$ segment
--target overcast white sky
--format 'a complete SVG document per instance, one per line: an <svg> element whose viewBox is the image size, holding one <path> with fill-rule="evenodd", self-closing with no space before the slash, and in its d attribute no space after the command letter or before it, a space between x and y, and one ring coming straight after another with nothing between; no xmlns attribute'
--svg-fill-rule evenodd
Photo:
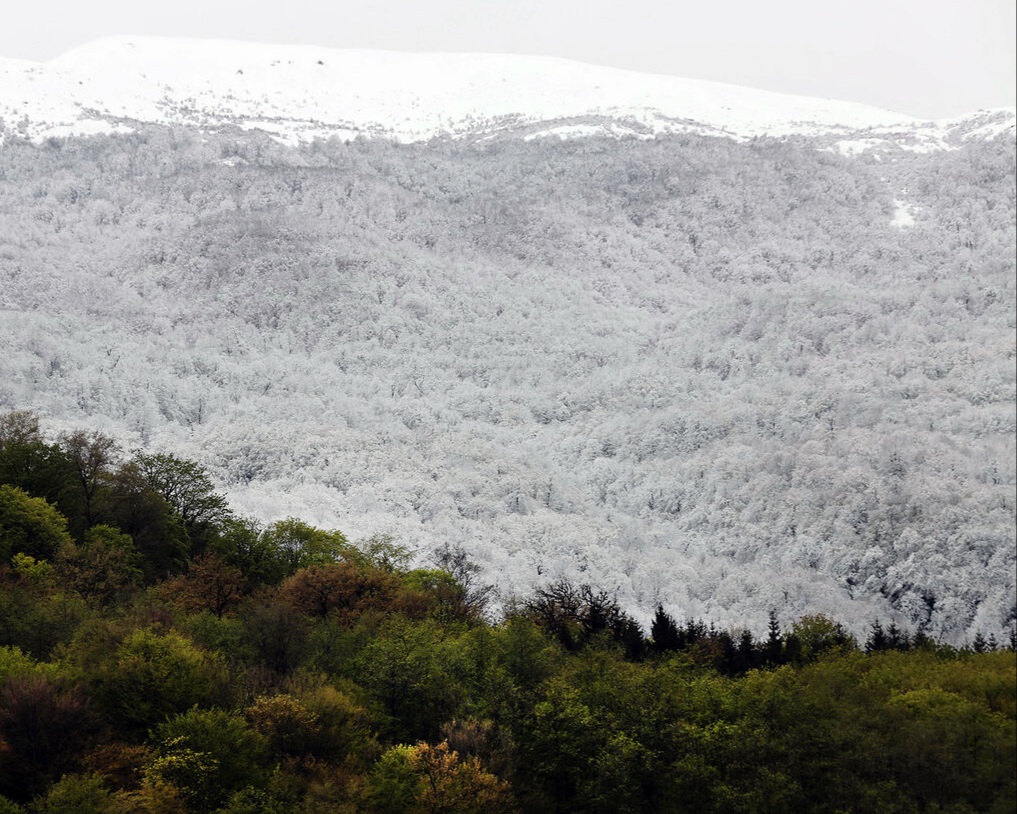
<svg viewBox="0 0 1017 814"><path fill-rule="evenodd" d="M1013 0L633 0L253 0L4 0L0 21L0 56L44 61L91 39L113 35L207 37L353 48L541 54L635 70L734 83L781 92L861 102L924 118L950 117L985 107L1015 106L1017 94L1017 16Z"/></svg>

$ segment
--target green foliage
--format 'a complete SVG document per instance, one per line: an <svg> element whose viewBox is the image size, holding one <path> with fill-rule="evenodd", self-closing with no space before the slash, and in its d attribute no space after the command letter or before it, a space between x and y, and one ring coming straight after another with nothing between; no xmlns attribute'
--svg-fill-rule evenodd
<svg viewBox="0 0 1017 814"><path fill-rule="evenodd" d="M559 647L542 634L530 620L513 616L497 627L476 626L459 638L449 652L449 671L456 677L463 695L462 713L481 719L490 719L507 727L517 728L539 695L543 684L561 665L561 652Z"/></svg>
<svg viewBox="0 0 1017 814"><path fill-rule="evenodd" d="M362 697L367 695L353 685L343 688L325 685L301 693L299 700L316 718L315 754L322 758L343 759L350 763L369 762L374 758L377 747L375 736L377 726L373 714L368 710Z"/></svg>
<svg viewBox="0 0 1017 814"><path fill-rule="evenodd" d="M42 497L59 508L65 515L67 510L66 499L71 476L70 462L57 445L47 443L40 430L38 417L27 411L14 411L0 415L0 483L18 487L36 497Z"/></svg>
<svg viewBox="0 0 1017 814"><path fill-rule="evenodd" d="M294 809L292 802L285 799L280 799L269 791L248 787L234 793L227 804L218 810L217 814L291 814Z"/></svg>
<svg viewBox="0 0 1017 814"><path fill-rule="evenodd" d="M587 811L596 812L626 814L636 814L645 810L647 794L656 777L653 752L624 733L616 735L601 746L582 779L578 796L588 801Z"/></svg>
<svg viewBox="0 0 1017 814"><path fill-rule="evenodd" d="M38 560L30 555L20 552L13 555L11 559L11 569L16 577L30 585L41 586L50 582L52 575L52 566L46 560Z"/></svg>
<svg viewBox="0 0 1017 814"><path fill-rule="evenodd" d="M368 797L370 809L378 814L402 814L411 810L418 790L418 777L411 760L413 748L409 746L396 746L387 750L376 763L371 772L368 785Z"/></svg>
<svg viewBox="0 0 1017 814"><path fill-rule="evenodd" d="M310 625L306 616L288 605L275 602L264 602L252 599L241 606L239 614L242 627L241 642L254 653L257 661L267 669L282 675L290 673L300 665L306 656Z"/></svg>
<svg viewBox="0 0 1017 814"><path fill-rule="evenodd" d="M69 492L74 509L71 513L75 534L79 536L101 521L106 511L107 488L119 457L119 446L114 439L100 432L79 430L60 437L60 446L70 464L71 474Z"/></svg>
<svg viewBox="0 0 1017 814"><path fill-rule="evenodd" d="M60 560L59 568L63 581L82 596L103 606L109 606L127 597L141 585L143 577L142 559L131 538L117 529L107 525L97 525L87 531L81 544L65 550Z"/></svg>
<svg viewBox="0 0 1017 814"><path fill-rule="evenodd" d="M396 745L383 754L371 772L368 788L368 809L379 814L422 814L439 811L461 814L513 814L516 810L508 784L486 771L475 758L462 759L445 741L435 746L423 742L414 747Z"/></svg>
<svg viewBox="0 0 1017 814"><path fill-rule="evenodd" d="M265 739L249 727L241 717L221 710L201 710L194 708L155 727L151 736L157 753L146 769L146 776L151 779L157 778L171 783L182 790L194 810L204 812L216 810L236 792L247 787L264 788L268 778L266 762L269 751Z"/></svg>
<svg viewBox="0 0 1017 814"><path fill-rule="evenodd" d="M273 756L280 759L294 758L310 764L317 760L360 760L371 759L373 746L372 720L367 710L346 693L327 684L310 690L303 691L297 696L286 694L259 697L245 712L245 717L253 729L266 738Z"/></svg>
<svg viewBox="0 0 1017 814"><path fill-rule="evenodd" d="M178 516L182 519L190 540L192 553L201 553L207 547L209 540L230 518L230 512L225 497L215 492L210 476L198 464L167 453L148 454L137 450L133 459L139 471L153 490L162 497Z"/></svg>
<svg viewBox="0 0 1017 814"><path fill-rule="evenodd" d="M296 698L284 694L270 697L263 696L255 700L254 704L245 711L245 716L252 728L266 739L267 744L273 755L278 757L289 756L301 756L314 753L316 741L320 740L318 716L310 710Z"/></svg>
<svg viewBox="0 0 1017 814"><path fill-rule="evenodd" d="M282 562L284 575L291 575L301 568L317 565L333 563L349 554L356 558L358 553L341 532L318 529L294 518L274 522L266 531L264 537Z"/></svg>
<svg viewBox="0 0 1017 814"><path fill-rule="evenodd" d="M30 656L22 652L19 647L0 646L0 686L9 677L34 672L37 668L38 662Z"/></svg>
<svg viewBox="0 0 1017 814"><path fill-rule="evenodd" d="M207 651L219 654L229 665L239 665L251 662L254 656L250 648L244 641L244 629L242 621L235 617L222 617L206 610L186 616L178 621L178 629L197 645Z"/></svg>
<svg viewBox="0 0 1017 814"><path fill-rule="evenodd" d="M2 795L0 795L0 814L25 814L25 809Z"/></svg>
<svg viewBox="0 0 1017 814"><path fill-rule="evenodd" d="M357 543L354 549L344 554L345 558L363 565L387 572L395 573L403 571L408 564L412 555L408 548L398 543L389 535L375 535Z"/></svg>
<svg viewBox="0 0 1017 814"><path fill-rule="evenodd" d="M0 485L0 565L8 563L14 554L23 553L39 559L51 560L63 548L71 544L66 519L46 499L33 497L19 487Z"/></svg>
<svg viewBox="0 0 1017 814"><path fill-rule="evenodd" d="M425 739L436 736L441 723L449 718L456 702L457 683L449 671L447 659L448 647L431 622L392 617L382 626L356 658L354 676L356 681L378 700L389 715L389 736L403 740Z"/></svg>
<svg viewBox="0 0 1017 814"><path fill-rule="evenodd" d="M171 574L179 573L185 568L189 551L189 541L183 520L161 496L151 487L135 464L127 462L108 477L108 492L105 497L105 511L110 523L131 538L141 557L141 565L146 583L150 584Z"/></svg>
<svg viewBox="0 0 1017 814"><path fill-rule="evenodd" d="M103 778L97 775L65 775L44 794L31 805L32 814L121 814L124 810L107 787Z"/></svg>
<svg viewBox="0 0 1017 814"><path fill-rule="evenodd" d="M595 759L609 733L591 708L582 701L580 694L573 689L560 686L551 689L545 699L533 705L532 720L527 723L525 736L521 745L530 773L561 803L575 798L589 766Z"/></svg>
<svg viewBox="0 0 1017 814"><path fill-rule="evenodd" d="M93 523L75 545L64 531L53 560L13 548L0 581L0 811L81 812L233 812L573 812L706 812L1003 812L1017 802L1017 655L986 640L962 651L876 624L866 651L833 619L807 615L782 627L772 613L767 637L734 636L693 619L680 626L659 607L647 656L625 637L644 643L643 633L607 593L563 582L547 585L502 621L485 620L456 571L475 576L467 561L450 560L451 568L406 570L390 539L354 548L340 535L288 520L264 533L253 524L231 519L210 538L209 552L172 562L154 528L179 514L129 466L102 476L95 509L104 516L117 515L117 500L138 496L135 530L151 543L146 549L120 527ZM9 485L4 495L28 527L61 525L51 504ZM142 591L141 571L156 583Z"/></svg>
<svg viewBox="0 0 1017 814"><path fill-rule="evenodd" d="M112 658L99 666L94 678L97 694L109 717L127 728L138 730L159 724L170 715L182 712L197 704L212 704L223 699L226 677L225 665L219 657L202 651L186 638L173 631L161 633L148 629L139 629L130 633L117 648Z"/></svg>
<svg viewBox="0 0 1017 814"><path fill-rule="evenodd" d="M822 615L812 615L800 618L792 624L791 633L796 637L800 651L800 660L812 661L832 651L846 652L857 646L853 639L840 624Z"/></svg>
<svg viewBox="0 0 1017 814"><path fill-rule="evenodd" d="M0 578L0 645L14 645L37 659L47 658L57 646L70 640L88 610L81 599L74 595L56 590L50 578L48 564L39 569L37 563L28 569L44 576L41 580Z"/></svg>
<svg viewBox="0 0 1017 814"><path fill-rule="evenodd" d="M277 584L286 576L287 563L274 538L266 534L254 521L236 518L230 518L223 524L217 537L210 542L210 550L218 555L227 563L240 569L250 586Z"/></svg>

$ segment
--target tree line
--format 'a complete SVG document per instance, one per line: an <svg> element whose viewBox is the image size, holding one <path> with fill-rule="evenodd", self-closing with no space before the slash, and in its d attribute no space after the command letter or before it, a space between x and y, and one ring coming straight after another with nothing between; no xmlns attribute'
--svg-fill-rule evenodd
<svg viewBox="0 0 1017 814"><path fill-rule="evenodd" d="M815 614L782 624L771 612L764 637L673 617L659 606L647 631L609 592L559 579L492 610L492 588L464 548L446 544L423 566L391 537L352 542L343 534L290 518L266 526L235 515L202 466L169 453L124 452L102 433L78 431L47 440L32 412L0 415L0 812L511 812L1006 811L1015 804L1015 643L980 638L961 649L875 621L862 643L835 621Z"/></svg>

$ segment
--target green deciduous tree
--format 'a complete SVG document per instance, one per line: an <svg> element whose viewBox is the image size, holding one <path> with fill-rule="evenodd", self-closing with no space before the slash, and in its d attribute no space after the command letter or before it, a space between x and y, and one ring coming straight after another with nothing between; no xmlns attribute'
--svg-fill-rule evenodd
<svg viewBox="0 0 1017 814"><path fill-rule="evenodd" d="M149 454L138 451L134 455L133 460L141 474L154 491L162 497L182 519L190 541L192 554L202 553L208 545L210 537L220 529L231 516L226 499L215 491L213 483L205 470L196 463L168 453Z"/></svg>
<svg viewBox="0 0 1017 814"><path fill-rule="evenodd" d="M42 497L55 505L65 514L68 509L66 504L72 471L69 460L58 445L47 443L40 430L38 417L29 411L14 411L0 415L0 483L19 487L35 497Z"/></svg>
<svg viewBox="0 0 1017 814"><path fill-rule="evenodd" d="M105 491L118 459L119 446L114 439L100 432L79 431L61 436L60 446L69 460L73 474L72 492L79 508L71 519L75 533L79 535L98 522L104 510L103 501Z"/></svg>
<svg viewBox="0 0 1017 814"><path fill-rule="evenodd" d="M268 536L256 521L244 518L232 517L221 526L218 536L210 544L210 550L219 556L227 563L240 569L249 587L270 584L276 584L286 576L288 565L274 540Z"/></svg>
<svg viewBox="0 0 1017 814"><path fill-rule="evenodd" d="M391 718L390 735L400 739L420 739L436 735L441 724L452 716L457 699L457 682L448 669L447 652L438 626L432 621L412 621L396 616L386 621L356 658L354 678L379 701Z"/></svg>
<svg viewBox="0 0 1017 814"><path fill-rule="evenodd" d="M379 814L435 814L442 811L451 814L513 814L518 811L509 784L484 769L476 758L461 759L458 753L450 749L446 741L435 745L420 743L416 746L396 746L384 753L370 774L368 790L368 805L370 810Z"/></svg>
<svg viewBox="0 0 1017 814"><path fill-rule="evenodd" d="M316 528L293 518L273 523L265 532L265 538L276 552L283 565L284 575L291 575L301 568L329 563L334 563L352 551L355 557L356 552L342 533L336 530L329 531Z"/></svg>
<svg viewBox="0 0 1017 814"><path fill-rule="evenodd" d="M110 790L101 776L93 774L72 774L64 776L46 791L46 793L33 802L31 807L33 814L124 814L125 808Z"/></svg>
<svg viewBox="0 0 1017 814"><path fill-rule="evenodd" d="M70 545L71 541L66 520L53 505L42 498L32 497L20 488L7 485L0 485L0 565L7 564L13 554L23 553L39 559L53 559L62 548Z"/></svg>
<svg viewBox="0 0 1017 814"><path fill-rule="evenodd" d="M99 666L94 678L97 694L109 717L129 729L141 730L164 721L167 716L182 712L197 704L208 705L223 700L225 687L225 667L220 658L202 651L186 638L173 631L162 633L147 629L138 629L129 634L117 648L112 658Z"/></svg>
<svg viewBox="0 0 1017 814"><path fill-rule="evenodd" d="M130 537L116 529L106 525L97 525L89 529L79 545L67 548L58 561L58 572L62 581L84 597L104 606L109 606L124 598L141 585L143 577L141 556Z"/></svg>
<svg viewBox="0 0 1017 814"><path fill-rule="evenodd" d="M131 537L141 557L141 566L147 583L184 571L189 551L189 542L183 521L167 502L150 486L134 463L129 462L118 468L110 477L106 506L110 523Z"/></svg>
<svg viewBox="0 0 1017 814"><path fill-rule="evenodd" d="M268 746L265 738L250 728L242 717L220 710L203 710L194 708L154 727L152 738L155 745L155 755L144 771L147 777L167 781L182 790L193 810L203 812L215 810L225 803L232 794L246 787L261 788L268 780L267 764Z"/></svg>

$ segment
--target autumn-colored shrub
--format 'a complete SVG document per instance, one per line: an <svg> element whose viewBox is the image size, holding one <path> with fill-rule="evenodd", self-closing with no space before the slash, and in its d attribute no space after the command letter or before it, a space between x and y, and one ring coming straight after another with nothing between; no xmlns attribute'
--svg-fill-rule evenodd
<svg viewBox="0 0 1017 814"><path fill-rule="evenodd" d="M239 568L227 564L216 554L206 553L193 558L186 573L161 583L158 588L158 595L167 601L189 612L206 610L219 617L229 614L239 605L246 580Z"/></svg>
<svg viewBox="0 0 1017 814"><path fill-rule="evenodd" d="M382 755L370 775L367 798L369 810L378 814L427 814L431 812L445 811L460 814L514 814L518 811L509 784L484 769L477 758L461 759L458 753L450 749L447 741L435 745L420 743L415 746L395 746Z"/></svg>
<svg viewBox="0 0 1017 814"><path fill-rule="evenodd" d="M377 609L386 610L400 589L400 581L395 575L372 568L362 568L344 561L335 563L316 565L301 569L283 582L280 588L280 598L302 613L319 618L334 614L341 619L351 621L368 610Z"/></svg>

